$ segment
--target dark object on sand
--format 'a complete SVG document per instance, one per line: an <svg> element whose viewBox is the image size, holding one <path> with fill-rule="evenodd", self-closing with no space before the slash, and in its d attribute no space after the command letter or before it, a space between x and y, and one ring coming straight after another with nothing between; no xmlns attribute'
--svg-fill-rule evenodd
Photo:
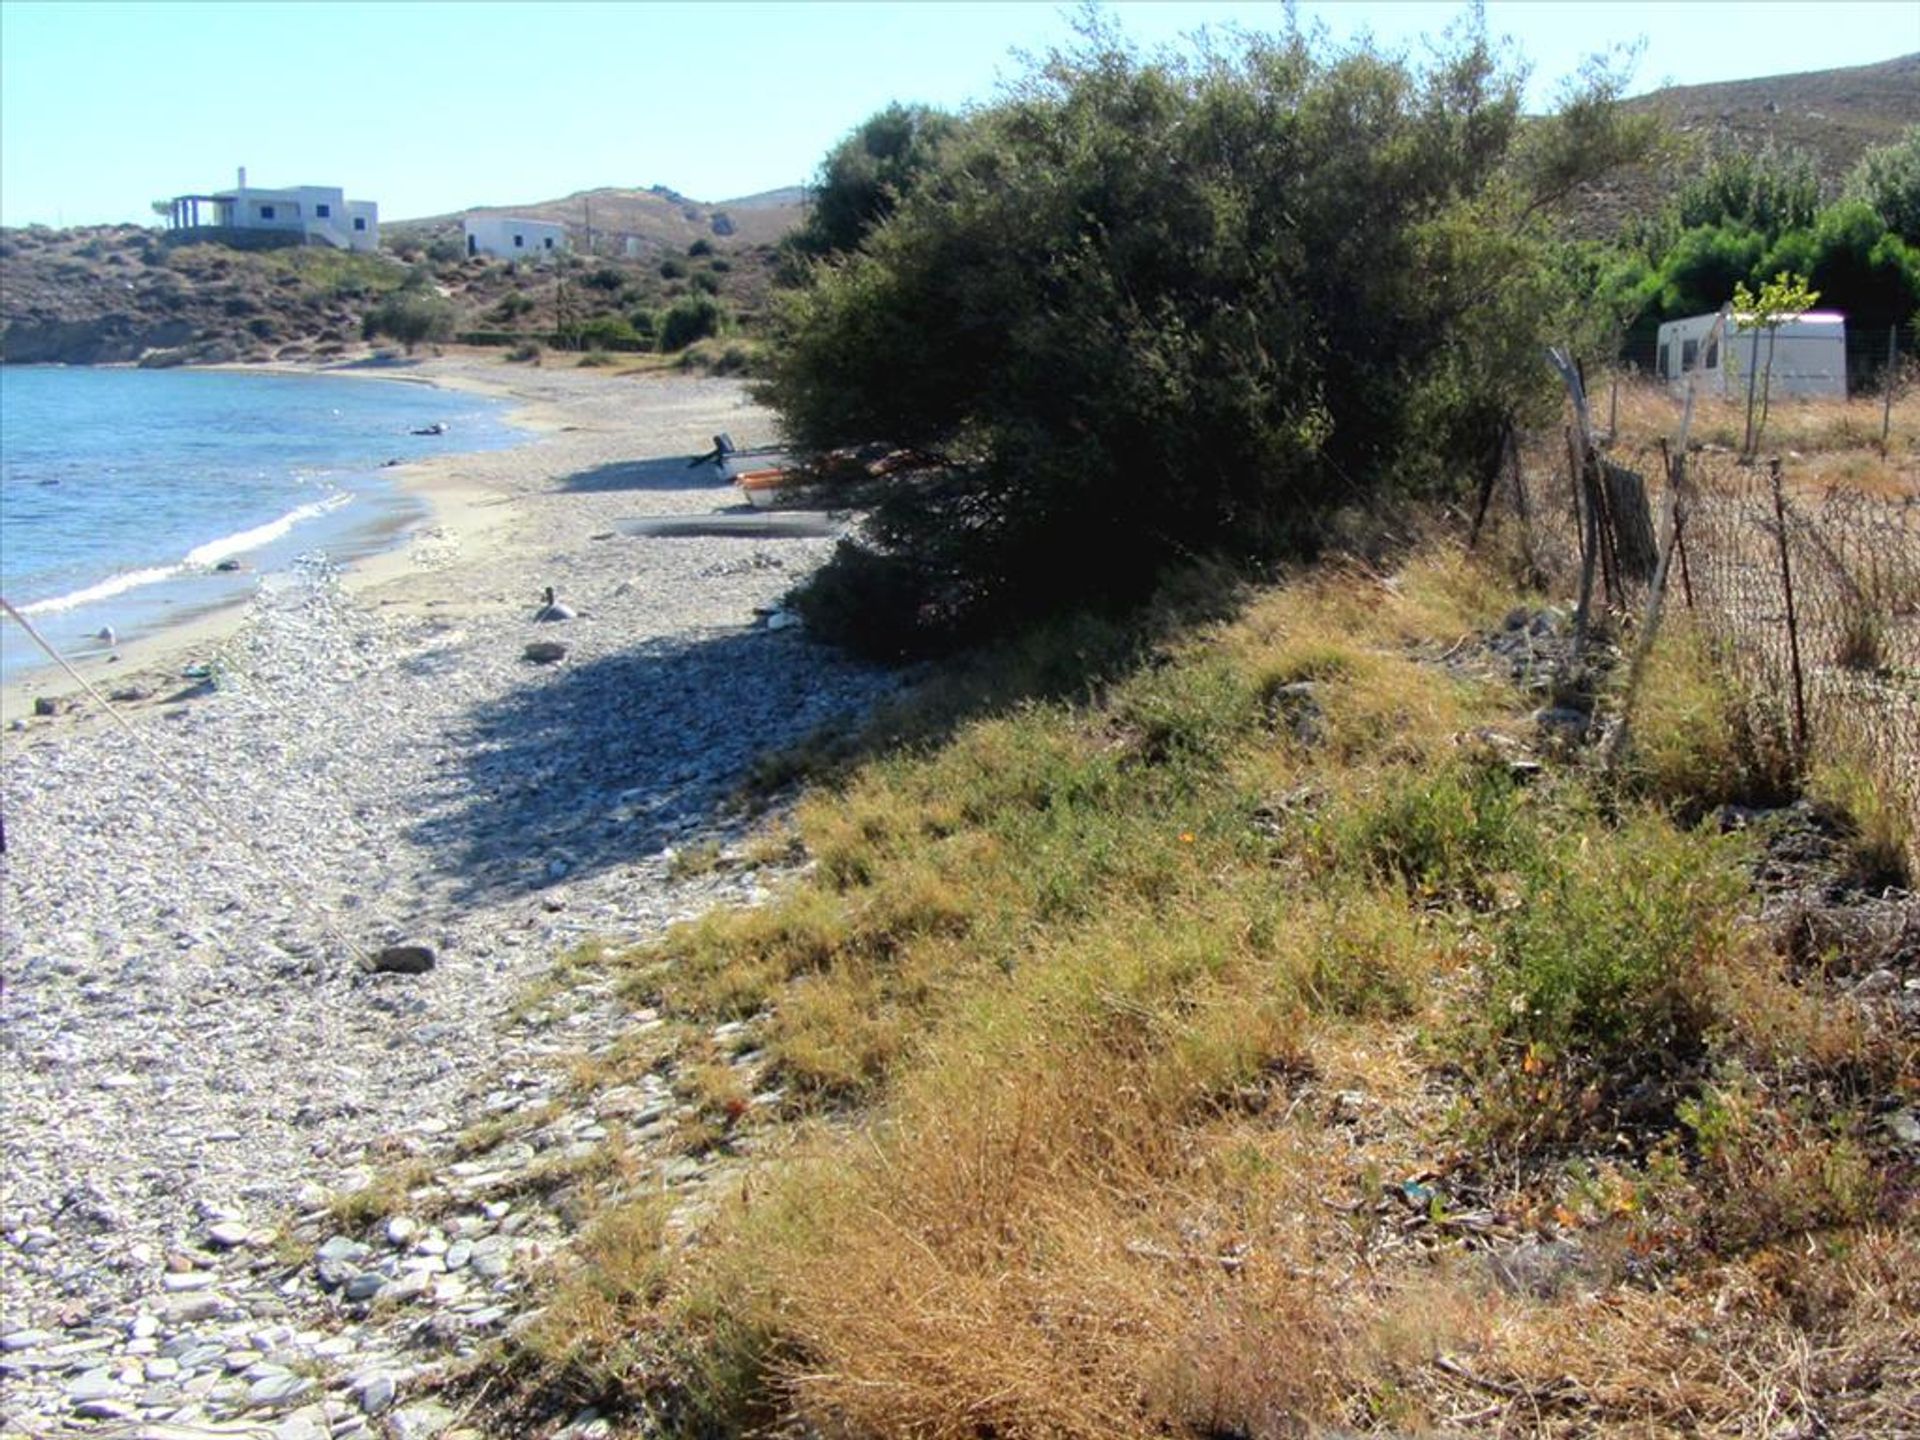
<svg viewBox="0 0 1920 1440"><path fill-rule="evenodd" d="M568 647L560 642L550 641L536 641L528 644L523 652L524 658L531 662L544 664L557 662L565 657Z"/></svg>
<svg viewBox="0 0 1920 1440"><path fill-rule="evenodd" d="M391 945L383 948L372 955L369 966L372 972L408 975L419 975L430 971L435 966L435 952L429 947L418 945Z"/></svg>
<svg viewBox="0 0 1920 1440"><path fill-rule="evenodd" d="M539 622L558 622L571 620L577 617L577 613L570 607L557 601L555 591L552 585L544 588L543 605L535 614L534 619Z"/></svg>
<svg viewBox="0 0 1920 1440"><path fill-rule="evenodd" d="M850 523L843 517L827 512L791 510L778 512L714 513L686 516L656 516L621 522L620 529L624 534L646 538L735 537L765 540L787 538L832 538L846 533Z"/></svg>

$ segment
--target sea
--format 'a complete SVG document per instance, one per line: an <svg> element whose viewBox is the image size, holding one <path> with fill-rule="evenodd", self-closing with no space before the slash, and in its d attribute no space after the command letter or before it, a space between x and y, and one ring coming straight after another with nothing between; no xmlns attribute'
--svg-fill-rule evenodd
<svg viewBox="0 0 1920 1440"><path fill-rule="evenodd" d="M0 594L61 654L86 658L240 601L310 556L348 563L399 542L427 515L425 504L394 481L391 463L510 446L526 436L507 423L505 402L414 382L353 376L44 366L0 366ZM53 663L20 624L0 610L0 680L12 682Z"/></svg>

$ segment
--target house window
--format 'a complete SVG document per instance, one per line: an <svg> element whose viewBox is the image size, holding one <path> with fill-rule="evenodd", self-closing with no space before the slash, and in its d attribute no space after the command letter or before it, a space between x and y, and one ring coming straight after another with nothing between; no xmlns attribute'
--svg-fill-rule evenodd
<svg viewBox="0 0 1920 1440"><path fill-rule="evenodd" d="M1688 339L1683 342L1682 357L1682 373L1689 373L1696 369L1698 361L1699 344L1698 340Z"/></svg>
<svg viewBox="0 0 1920 1440"><path fill-rule="evenodd" d="M275 218L275 206L268 204L263 204L259 206L259 218L266 220L271 220Z"/></svg>
<svg viewBox="0 0 1920 1440"><path fill-rule="evenodd" d="M524 237L518 233L513 236L513 243L515 248L524 248Z"/></svg>
<svg viewBox="0 0 1920 1440"><path fill-rule="evenodd" d="M554 247L554 240L550 237L546 237L544 240L544 248L551 251Z"/></svg>
<svg viewBox="0 0 1920 1440"><path fill-rule="evenodd" d="M353 221L353 226L354 230L364 232L366 228L366 221L364 217L355 217Z"/></svg>
<svg viewBox="0 0 1920 1440"><path fill-rule="evenodd" d="M1718 343L1717 339L1710 339L1707 344L1704 361L1703 368L1710 371L1715 369L1719 366Z"/></svg>
<svg viewBox="0 0 1920 1440"><path fill-rule="evenodd" d="M316 203L315 210L316 217L321 218L330 218L330 205L326 203Z"/></svg>

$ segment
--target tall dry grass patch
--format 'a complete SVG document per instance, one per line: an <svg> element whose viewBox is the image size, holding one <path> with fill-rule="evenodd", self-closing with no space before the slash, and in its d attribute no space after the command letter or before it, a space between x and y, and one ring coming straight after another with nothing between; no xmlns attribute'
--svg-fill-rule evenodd
<svg viewBox="0 0 1920 1440"><path fill-rule="evenodd" d="M1773 1413L1885 1418L1902 1402L1896 1337L1913 1326L1913 1199L1876 1116L1914 1096L1914 1046L1754 924L1758 835L1724 838L1697 823L1716 806L1779 782L1705 641L1676 624L1646 675L1624 782L1580 761L1514 768L1539 699L1452 663L1518 601L1492 574L1435 550L1388 578L1357 562L1302 576L1147 652L1073 701L1026 699L848 769L800 802L792 825L811 866L765 905L680 926L659 946L619 958L629 986L688 1028L746 1020L790 1136L706 1219L700 1245L676 1251L645 1212L604 1232L606 1277L568 1281L539 1351L575 1388L667 1395L688 1434L779 1428L840 1436L1278 1436L1316 1433L1737 1434ZM689 1040L684 1091L729 1068ZM1789 1362L1806 1392L1759 1398ZM728 1149L743 1132L718 1125L700 1143Z"/></svg>

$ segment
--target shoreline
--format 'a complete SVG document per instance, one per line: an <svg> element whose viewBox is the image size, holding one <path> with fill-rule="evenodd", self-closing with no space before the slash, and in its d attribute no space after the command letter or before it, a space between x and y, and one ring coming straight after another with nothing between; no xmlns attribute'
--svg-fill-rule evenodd
<svg viewBox="0 0 1920 1440"><path fill-rule="evenodd" d="M439 356L391 362L352 361L319 366L287 363L203 367L220 373L291 375L408 384L476 395L508 404L500 422L524 435L501 451L454 451L383 469L382 478L426 509L424 517L396 522L373 550L340 561L343 586L350 594L389 584L411 572L409 553L417 537L436 534L461 547L479 547L509 519L497 494L462 477L477 456L528 451L567 428L565 410L515 385L513 372L500 377L474 373L491 351L452 350ZM189 684L180 672L188 664L209 663L246 623L261 591L256 587L169 620L158 629L105 651L66 657L80 676L102 693L147 691L147 698L113 702L140 707L169 688L177 691ZM99 711L80 683L52 660L43 660L26 673L0 681L0 725L19 737L16 721L53 718L35 715L35 703L43 697L60 706L64 720Z"/></svg>
<svg viewBox="0 0 1920 1440"><path fill-rule="evenodd" d="M501 1210L471 1219L487 1264L444 1263L428 1290L400 1277L370 1323L365 1302L273 1265L270 1234L368 1184L399 1155L425 1155L480 1118L539 1104L566 1085L569 1059L649 1023L618 995L583 997L585 1028L515 1010L564 956L590 944L641 944L710 907L762 899L778 871L676 863L688 851L740 851L751 823L726 803L759 756L830 726L854 725L899 682L766 617L836 546L833 536L738 529L641 536L629 522L746 512L724 480L686 465L714 433L772 427L737 380L562 370L513 373L512 389L553 423L542 440L510 449L434 458L415 479L443 504L433 529L349 576L322 569L256 598L223 641L220 683L118 710L125 727L87 709L36 721L0 746L7 847L0 855L0 987L9 1008L0 1089L7 1097L6 1165L0 1167L0 1335L80 1345L73 1360L9 1348L0 1422L40 1433L104 1407L136 1423L188 1428L280 1414L296 1390L320 1420L367 1373L420 1384L445 1357L415 1344L423 1322L478 1345L524 1304L544 1239ZM635 1172L692 1200L701 1184L662 1120L626 1139ZM425 973L367 974L363 958L393 944L430 949ZM224 1359L265 1333L286 1379L234 1373ZM492 380L471 359L431 361L435 379ZM538 595L550 584L573 616L542 622ZM535 642L565 652L550 664L528 655Z"/></svg>

